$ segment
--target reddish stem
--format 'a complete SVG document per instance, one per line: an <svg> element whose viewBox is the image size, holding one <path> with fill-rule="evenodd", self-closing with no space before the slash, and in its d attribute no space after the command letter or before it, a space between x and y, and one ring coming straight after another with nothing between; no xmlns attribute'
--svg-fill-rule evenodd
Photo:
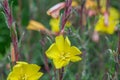
<svg viewBox="0 0 120 80"><path fill-rule="evenodd" d="M8 0L4 0L2 5L3 7L4 12L6 16L8 27L10 29L12 42L14 48L15 56L14 54L15 58L15 62L13 62L14 64L17 60L18 62L18 43L16 30L15 25L13 23L12 10L11 10L9 5Z"/></svg>
<svg viewBox="0 0 120 80"><path fill-rule="evenodd" d="M66 3L64 12L62 16L61 25L61 29L60 34L63 33L64 33L64 28L67 21L71 12L72 6L71 8L72 0L66 0Z"/></svg>
<svg viewBox="0 0 120 80"><path fill-rule="evenodd" d="M118 62L120 65L120 29L118 32L118 39L119 37L118 46Z"/></svg>
<svg viewBox="0 0 120 80"><path fill-rule="evenodd" d="M97 0L97 5L99 13L101 8L100 4L100 0Z"/></svg>
<svg viewBox="0 0 120 80"><path fill-rule="evenodd" d="M82 0L81 9L79 11L81 20L80 18L80 22L81 28L83 31L83 18L84 6L85 2L86 1Z"/></svg>
<svg viewBox="0 0 120 80"><path fill-rule="evenodd" d="M52 76L50 74L50 70L48 64L48 60L46 56L47 55L44 55L44 59L45 61L44 62L46 71L47 71L50 78L50 80L52 80Z"/></svg>
<svg viewBox="0 0 120 80"><path fill-rule="evenodd" d="M10 30L11 34L12 42L14 48L15 56L14 54L15 58L15 62L18 61L18 42L16 32L15 28L11 27Z"/></svg>
<svg viewBox="0 0 120 80"><path fill-rule="evenodd" d="M63 80L64 71L64 67L60 69L59 70L59 80Z"/></svg>

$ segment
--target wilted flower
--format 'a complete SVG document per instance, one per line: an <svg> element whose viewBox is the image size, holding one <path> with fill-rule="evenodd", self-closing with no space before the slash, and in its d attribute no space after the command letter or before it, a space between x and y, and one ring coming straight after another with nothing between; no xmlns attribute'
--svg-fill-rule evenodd
<svg viewBox="0 0 120 80"><path fill-rule="evenodd" d="M39 65L33 64L29 64L25 62L17 62L17 63L13 68L12 73L11 71L7 78L7 80L38 80L43 74L44 73L40 72L39 71L41 67L37 66Z"/></svg>
<svg viewBox="0 0 120 80"><path fill-rule="evenodd" d="M52 59L56 69L60 69L60 68L64 67L69 64L70 61L74 62L79 61L82 59L78 56L79 54L80 56L81 52L77 47L73 46L71 46L71 44L67 36L64 40L64 38L63 35L60 35L55 38L55 43L52 44L46 52L46 56L51 59Z"/></svg>
<svg viewBox="0 0 120 80"><path fill-rule="evenodd" d="M61 2L57 4L50 8L47 12L47 14L53 17L54 18L59 18L60 16L60 10L64 8L65 8L66 3L65 2ZM70 6L74 7L78 6L78 3L74 0L72 1L72 5Z"/></svg>
<svg viewBox="0 0 120 80"><path fill-rule="evenodd" d="M28 30L32 30L41 31L45 31L46 29L44 25L39 22L38 22L34 20L30 20L30 21L27 27Z"/></svg>
<svg viewBox="0 0 120 80"><path fill-rule="evenodd" d="M47 14L52 16L54 18L58 18L60 13L60 10L64 8L65 6L65 2L61 2L55 5L47 11Z"/></svg>

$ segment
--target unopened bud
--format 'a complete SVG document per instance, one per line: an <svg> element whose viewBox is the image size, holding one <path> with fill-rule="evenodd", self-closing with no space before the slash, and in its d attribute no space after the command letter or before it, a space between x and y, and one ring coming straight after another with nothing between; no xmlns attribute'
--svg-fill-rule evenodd
<svg viewBox="0 0 120 80"><path fill-rule="evenodd" d="M105 12L104 15L104 23L107 27L109 24L108 16L109 18L109 16L107 12Z"/></svg>
<svg viewBox="0 0 120 80"><path fill-rule="evenodd" d="M97 43L98 41L99 43L99 35L97 31L94 31L93 35L92 36L92 40Z"/></svg>

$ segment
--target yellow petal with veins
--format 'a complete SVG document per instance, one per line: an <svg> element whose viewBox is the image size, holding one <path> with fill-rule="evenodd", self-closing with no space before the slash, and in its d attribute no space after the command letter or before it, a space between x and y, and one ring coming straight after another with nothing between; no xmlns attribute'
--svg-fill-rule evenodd
<svg viewBox="0 0 120 80"><path fill-rule="evenodd" d="M73 62L74 62L82 60L83 59L78 56L74 56L69 59Z"/></svg>
<svg viewBox="0 0 120 80"><path fill-rule="evenodd" d="M65 43L63 35L59 35L61 36L57 36L55 39L56 45L60 51L64 51L64 47L65 49L64 45L64 41Z"/></svg>
<svg viewBox="0 0 120 80"><path fill-rule="evenodd" d="M53 44L52 44L48 50L46 52L46 56L51 59L53 59L54 57L54 59L59 57L60 55L60 53L55 43Z"/></svg>

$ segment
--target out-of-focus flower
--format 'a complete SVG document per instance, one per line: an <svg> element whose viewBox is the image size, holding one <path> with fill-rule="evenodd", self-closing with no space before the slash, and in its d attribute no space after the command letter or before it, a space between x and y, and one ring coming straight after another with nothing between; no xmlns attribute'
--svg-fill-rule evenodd
<svg viewBox="0 0 120 80"><path fill-rule="evenodd" d="M73 0L72 1L72 5L70 6L75 7L77 7L79 5L77 1Z"/></svg>
<svg viewBox="0 0 120 80"><path fill-rule="evenodd" d="M88 9L96 9L97 5L97 2L94 0L86 0L85 4L85 8Z"/></svg>
<svg viewBox="0 0 120 80"><path fill-rule="evenodd" d="M41 31L45 31L46 29L44 25L39 22L38 22L34 20L30 20L30 21L27 27L28 30L32 30Z"/></svg>
<svg viewBox="0 0 120 80"><path fill-rule="evenodd" d="M59 19L53 18L49 21L51 22L49 23L51 27L52 32L58 33L60 31L60 27L59 26L60 22Z"/></svg>
<svg viewBox="0 0 120 80"><path fill-rule="evenodd" d="M89 10L87 13L89 17L94 16L98 13L94 10Z"/></svg>
<svg viewBox="0 0 120 80"><path fill-rule="evenodd" d="M64 38L63 35L60 35L55 38L55 43L52 44L46 52L46 56L51 59L52 59L56 69L60 69L60 68L64 67L69 64L70 61L74 62L79 61L82 59L78 56L79 54L80 56L81 52L77 47L73 46L71 46L71 44L67 36L64 40Z"/></svg>
<svg viewBox="0 0 120 80"><path fill-rule="evenodd" d="M65 6L65 2L61 2L55 5L47 11L47 14L52 16L54 18L58 18L60 13L60 10L64 8Z"/></svg>
<svg viewBox="0 0 120 80"><path fill-rule="evenodd" d="M39 65L33 64L29 64L25 62L17 62L17 63L13 68L12 73L11 71L7 78L7 80L38 80L43 74L44 73L40 72L39 71L41 67L37 66Z"/></svg>
<svg viewBox="0 0 120 80"><path fill-rule="evenodd" d="M97 43L98 41L99 43L99 33L96 31L95 30L92 36L92 40Z"/></svg>
<svg viewBox="0 0 120 80"><path fill-rule="evenodd" d="M98 11L97 8L97 2L94 0L86 0L85 5L85 7L87 11L86 15L87 13L89 17L96 15Z"/></svg>
<svg viewBox="0 0 120 80"><path fill-rule="evenodd" d="M56 19L57 18L53 18L49 21L51 22L49 23L51 27L52 32L57 33L60 31L60 26L59 28L60 24L60 18ZM64 26L69 27L71 26L71 22L67 21L66 25Z"/></svg>
<svg viewBox="0 0 120 80"><path fill-rule="evenodd" d="M113 8L110 8L109 10L109 14L107 18L108 18L108 21L106 21L106 17L105 16L101 16L98 21L95 27L95 31L108 33L109 34L113 34L115 30L116 25L119 23L119 19L118 21L119 17L119 14L117 10ZM107 22L107 23L106 24L106 22Z"/></svg>
<svg viewBox="0 0 120 80"><path fill-rule="evenodd" d="M104 17L101 17L97 23L95 29L95 31L108 33L109 34L113 34L115 30L115 28L118 23L119 22L114 21L113 19L109 18L108 21L109 22L108 25L105 25L104 21Z"/></svg>
<svg viewBox="0 0 120 80"><path fill-rule="evenodd" d="M110 8L109 9L109 13L111 18L117 20L118 20L120 16L119 13L120 15L119 11L112 7Z"/></svg>
<svg viewBox="0 0 120 80"><path fill-rule="evenodd" d="M100 4L101 10L100 9L101 13L105 13L106 11L107 0L100 0Z"/></svg>

